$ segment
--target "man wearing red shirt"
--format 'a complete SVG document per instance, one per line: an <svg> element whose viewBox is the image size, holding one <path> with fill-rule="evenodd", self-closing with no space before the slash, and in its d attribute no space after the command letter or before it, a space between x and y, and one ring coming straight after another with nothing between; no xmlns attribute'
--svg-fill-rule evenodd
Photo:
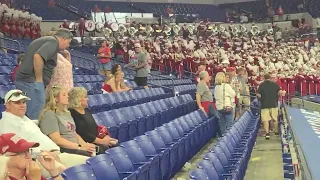
<svg viewBox="0 0 320 180"><path fill-rule="evenodd" d="M109 45L107 44L107 40L103 40L101 43L101 46L98 51L98 55L97 55L99 59L100 63L100 74L103 75L109 76L111 71L112 65L110 61L111 55L111 51Z"/></svg>

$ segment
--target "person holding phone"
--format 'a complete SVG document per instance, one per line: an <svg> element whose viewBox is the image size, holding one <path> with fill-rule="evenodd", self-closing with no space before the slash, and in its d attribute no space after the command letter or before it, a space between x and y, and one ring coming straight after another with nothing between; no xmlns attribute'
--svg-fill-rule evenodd
<svg viewBox="0 0 320 180"><path fill-rule="evenodd" d="M51 176L51 180L62 180L61 174L60 170L56 168L54 158L47 152L42 152L36 156L34 161L33 161L31 152L31 148L39 147L39 143L29 142L25 140L20 138L20 137L13 133L7 133L0 136L0 155L8 157L6 167L6 171L4 175L4 180L17 180L21 179L32 180L46 180L46 178L41 174L41 170L40 165L47 170Z"/></svg>

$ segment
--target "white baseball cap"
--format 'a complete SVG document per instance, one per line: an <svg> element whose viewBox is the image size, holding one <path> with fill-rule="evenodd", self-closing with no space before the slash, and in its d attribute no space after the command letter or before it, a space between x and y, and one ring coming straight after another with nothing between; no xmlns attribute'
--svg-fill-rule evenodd
<svg viewBox="0 0 320 180"><path fill-rule="evenodd" d="M23 99L28 100L32 100L28 97L27 97L26 93L20 90L14 89L15 90L10 90L10 91L6 93L5 98L5 103L8 103L9 101L13 101L15 102Z"/></svg>

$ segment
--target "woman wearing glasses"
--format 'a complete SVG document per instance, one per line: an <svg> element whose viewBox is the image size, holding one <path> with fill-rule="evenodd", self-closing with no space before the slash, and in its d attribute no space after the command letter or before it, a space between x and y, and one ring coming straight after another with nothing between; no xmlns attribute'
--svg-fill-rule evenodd
<svg viewBox="0 0 320 180"><path fill-rule="evenodd" d="M62 180L61 174L60 170L56 168L55 161L53 157L49 152L41 152L38 154L32 153L31 149L39 146L39 143L29 142L19 137L13 133L8 133L0 135L0 180L44 180L46 179L42 174L39 164L46 170L48 171L50 175L52 180Z"/></svg>
<svg viewBox="0 0 320 180"><path fill-rule="evenodd" d="M57 86L52 86L52 88L48 91L46 99L46 103L44 108L41 113L39 119L40 120L39 125L42 132L50 137L60 148L61 152L64 152L73 154L77 154L86 156L90 156L96 151L95 148L96 146L93 144L85 142L76 132L76 126L74 121L70 113L67 108L69 103L68 91L64 88Z"/></svg>

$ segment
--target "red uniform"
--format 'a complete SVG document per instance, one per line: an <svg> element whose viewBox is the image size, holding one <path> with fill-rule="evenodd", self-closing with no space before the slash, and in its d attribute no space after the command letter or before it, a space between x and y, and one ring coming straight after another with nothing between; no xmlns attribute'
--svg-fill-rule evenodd
<svg viewBox="0 0 320 180"><path fill-rule="evenodd" d="M84 36L85 26L85 20L84 19L80 19L79 24L79 32L81 37Z"/></svg>
<svg viewBox="0 0 320 180"><path fill-rule="evenodd" d="M307 95L307 84L306 77L303 75L299 74L297 75L296 75L295 79L298 85L298 92L302 93L301 94L301 96L303 96Z"/></svg>
<svg viewBox="0 0 320 180"><path fill-rule="evenodd" d="M308 94L310 95L314 95L315 93L315 77L311 75L307 76L306 75L307 84Z"/></svg>
<svg viewBox="0 0 320 180"><path fill-rule="evenodd" d="M25 23L25 27L24 36L26 37L31 38L31 34L30 23L28 22Z"/></svg>

